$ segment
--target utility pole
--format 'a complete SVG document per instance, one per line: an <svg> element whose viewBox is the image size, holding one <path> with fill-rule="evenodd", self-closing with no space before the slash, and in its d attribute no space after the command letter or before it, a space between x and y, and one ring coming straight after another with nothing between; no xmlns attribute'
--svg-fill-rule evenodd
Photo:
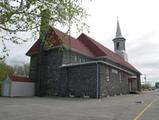
<svg viewBox="0 0 159 120"><path fill-rule="evenodd" d="M145 85L146 85L147 81L146 78L147 80L146 75L147 74L144 74Z"/></svg>

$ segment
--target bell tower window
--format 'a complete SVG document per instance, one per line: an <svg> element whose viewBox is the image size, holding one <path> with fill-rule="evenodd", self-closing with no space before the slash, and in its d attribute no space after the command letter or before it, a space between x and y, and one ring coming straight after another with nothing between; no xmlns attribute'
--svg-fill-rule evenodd
<svg viewBox="0 0 159 120"><path fill-rule="evenodd" d="M117 50L119 50L119 46L120 46L119 42L117 42L116 45Z"/></svg>
<svg viewBox="0 0 159 120"><path fill-rule="evenodd" d="M123 37L122 36L121 29L120 28L119 21L117 18L117 22L116 35L114 39L113 38L114 46L114 52L118 54L120 56L126 61L128 61L127 55L125 49L125 43L126 39Z"/></svg>

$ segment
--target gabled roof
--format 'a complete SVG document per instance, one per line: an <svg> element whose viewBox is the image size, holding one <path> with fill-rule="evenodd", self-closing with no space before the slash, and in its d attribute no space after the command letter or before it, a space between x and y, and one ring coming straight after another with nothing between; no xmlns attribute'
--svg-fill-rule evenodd
<svg viewBox="0 0 159 120"><path fill-rule="evenodd" d="M93 57L93 55L91 51L80 41L71 36L67 35L67 34L62 32L55 28L52 28L50 33L49 38L50 42L54 45L52 46L62 45L71 46L71 48L78 50L80 51L78 52L80 52L87 55L91 57ZM36 41L34 44L29 50L26 54L26 55L31 56L33 54L38 52L40 43L38 42L40 41Z"/></svg>
<svg viewBox="0 0 159 120"><path fill-rule="evenodd" d="M86 35L83 32L76 40L74 37L67 35L64 33L55 28L51 28L51 31L49 33L49 40L52 44L53 42L54 47L58 45L65 45L69 47L69 46L74 49L75 49L81 53L82 53L90 57L102 57L104 56L108 58L116 63L126 67L134 71L138 72L136 68L135 68L130 64L127 62L121 57L117 54L107 48L96 41L90 37ZM26 55L30 56L38 52L39 48L39 41L36 41L32 47L29 50L26 54Z"/></svg>
<svg viewBox="0 0 159 120"><path fill-rule="evenodd" d="M87 45L88 48L93 52L96 57L100 57L105 56L112 60L113 61L130 69L137 71L137 69L132 66L132 65L127 62L120 56L114 52L110 50L104 46L88 36L83 33L77 38L84 43L86 45Z"/></svg>
<svg viewBox="0 0 159 120"><path fill-rule="evenodd" d="M13 76L9 76L10 80L18 82L34 82L29 78L25 77Z"/></svg>

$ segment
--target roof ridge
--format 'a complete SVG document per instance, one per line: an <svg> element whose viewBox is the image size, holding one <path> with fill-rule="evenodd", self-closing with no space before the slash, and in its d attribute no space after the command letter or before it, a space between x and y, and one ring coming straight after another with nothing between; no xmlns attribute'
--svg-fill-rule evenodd
<svg viewBox="0 0 159 120"><path fill-rule="evenodd" d="M98 47L94 42L96 42L93 38L90 37L84 33L81 33L80 36L77 39L79 39L84 45L86 45L89 49L91 49L91 52L93 49L90 48L90 44L89 45L86 44L85 41L81 38L83 36L87 38L87 40L89 40L89 42L91 42L91 44L93 44L95 48L96 47L97 49L100 50L100 53L102 56L106 56L106 54L104 52L100 47ZM88 41L87 41L88 42Z"/></svg>
<svg viewBox="0 0 159 120"><path fill-rule="evenodd" d="M84 33L82 33L79 37L82 35L87 36L85 37L89 38L89 41L90 39L93 43L94 45L95 43L97 48L98 46L98 50L99 49L105 53L105 56L107 56L111 58L112 60L113 58L113 61L130 69L132 69L132 68L137 71L138 71L135 67L128 62L126 61L120 56L116 53L111 50L97 41L90 37ZM108 55L109 54L104 52L106 52L106 51L111 53ZM116 56L113 56L114 55Z"/></svg>
<svg viewBox="0 0 159 120"><path fill-rule="evenodd" d="M124 60L124 59L114 52L105 46L95 40L89 36L84 33L83 34L88 37L91 41L95 42L95 45L97 43L98 44L104 48L108 50L112 53L116 54L117 55ZM100 47L96 45L98 48L104 52Z"/></svg>
<svg viewBox="0 0 159 120"><path fill-rule="evenodd" d="M111 50L105 46L95 40L89 36L84 33L83 34L89 38L94 42L100 45L106 49L110 51L108 52L112 52L110 53L117 54L115 55L119 57L123 60L124 60L121 56ZM97 47L101 49L101 48L97 46ZM129 63L126 61L125 61L125 62ZM102 49L102 51L103 51L103 50Z"/></svg>
<svg viewBox="0 0 159 120"><path fill-rule="evenodd" d="M56 32L59 32L63 34L67 33L68 32L64 32L54 27L52 27L52 28L57 35L58 33ZM69 37L75 39L73 40L78 40L76 38L68 34L66 34L66 37Z"/></svg>
<svg viewBox="0 0 159 120"><path fill-rule="evenodd" d="M62 38L64 39L64 44L68 46L68 45L72 48L79 50L79 52L81 52L85 55L90 56L88 57L93 57L93 55L92 51L88 49L88 47L84 44L82 43L84 42L82 42L78 39L70 35L66 34L66 37ZM64 36L61 35L65 34L65 33L61 31L54 27L53 28L53 29L56 34L59 38Z"/></svg>

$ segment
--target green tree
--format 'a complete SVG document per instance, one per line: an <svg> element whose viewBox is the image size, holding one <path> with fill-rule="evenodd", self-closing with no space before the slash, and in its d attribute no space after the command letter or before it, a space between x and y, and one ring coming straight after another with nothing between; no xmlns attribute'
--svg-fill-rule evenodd
<svg viewBox="0 0 159 120"><path fill-rule="evenodd" d="M36 38L42 33L43 38L44 36L43 34L47 31L48 25L54 26L55 25L59 24L63 26L66 26L75 25L80 31L85 25L87 29L89 27L82 21L86 18L87 14L85 10L81 7L82 1L83 0L0 0L0 32L3 34L0 34L0 39L3 44L3 51L1 52L6 53L5 55L8 55L8 50L5 45L5 40L11 41L16 44L19 44L26 41L26 38L25 40L21 38L18 37L17 34L30 31L34 36ZM3 57L1 54L1 60L4 56L4 54L3 53Z"/></svg>
<svg viewBox="0 0 159 120"><path fill-rule="evenodd" d="M5 61L0 61L0 97L1 95L1 90L2 82L6 77L8 75L12 75L13 73L13 67L10 66L5 63Z"/></svg>
<svg viewBox="0 0 159 120"><path fill-rule="evenodd" d="M1 84L2 80L4 80L7 74L7 67L5 66L7 66L5 62L3 61L1 62L0 63L0 82Z"/></svg>
<svg viewBox="0 0 159 120"><path fill-rule="evenodd" d="M12 66L8 65L6 65L7 69L7 75L11 76L12 75L14 74L14 68Z"/></svg>
<svg viewBox="0 0 159 120"><path fill-rule="evenodd" d="M5 79L7 75L13 75L14 72L13 67L12 67L8 65L3 61L1 61L0 64L0 83Z"/></svg>
<svg viewBox="0 0 159 120"><path fill-rule="evenodd" d="M38 32L40 45L38 60L38 79L40 83L40 87L39 88L40 92L39 96L43 96L44 94L43 81L41 80L42 76L42 58L44 53L43 49L46 41L46 34L48 33L50 24L52 26L56 25L54 24L59 24L63 26L68 26L66 27L70 28L70 26L75 25L79 30L84 26L88 27L87 26L83 21L83 20L87 15L85 11L81 6L82 0L0 0L0 13L1 11L0 20L0 31L4 31L8 33L9 32L11 37L7 36L3 36L5 35L0 36L0 39L1 37L4 48L4 50L7 51L4 40L9 40L17 44L21 42L23 42L24 41L18 38L17 39L16 33L21 32L31 31L35 36Z"/></svg>

